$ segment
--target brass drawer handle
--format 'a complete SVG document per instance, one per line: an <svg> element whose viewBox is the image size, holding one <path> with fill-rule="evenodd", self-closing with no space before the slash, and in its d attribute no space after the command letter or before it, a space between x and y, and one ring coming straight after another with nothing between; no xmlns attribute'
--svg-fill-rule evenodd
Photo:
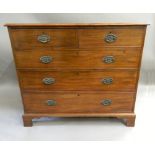
<svg viewBox="0 0 155 155"><path fill-rule="evenodd" d="M108 106L112 104L112 100L110 99L105 99L101 101L101 104L105 106Z"/></svg>
<svg viewBox="0 0 155 155"><path fill-rule="evenodd" d="M50 41L50 36L49 36L45 34L41 34L43 35L39 35L37 39L38 41L42 43L46 43Z"/></svg>
<svg viewBox="0 0 155 155"><path fill-rule="evenodd" d="M54 100L47 100L46 102L48 106L54 106L58 103Z"/></svg>
<svg viewBox="0 0 155 155"><path fill-rule="evenodd" d="M104 40L108 43L112 43L116 41L117 40L117 36L111 33L110 33L106 35Z"/></svg>
<svg viewBox="0 0 155 155"><path fill-rule="evenodd" d="M55 79L53 78L45 78L41 81L46 85L54 84L55 83Z"/></svg>
<svg viewBox="0 0 155 155"><path fill-rule="evenodd" d="M108 64L113 63L114 63L115 59L114 56L107 56L103 57L103 62Z"/></svg>
<svg viewBox="0 0 155 155"><path fill-rule="evenodd" d="M109 85L113 83L113 78L110 77L108 78L101 79L103 80L101 82L104 84Z"/></svg>
<svg viewBox="0 0 155 155"><path fill-rule="evenodd" d="M45 64L47 64L51 62L53 58L50 56L42 56L41 58L40 56L40 61Z"/></svg>

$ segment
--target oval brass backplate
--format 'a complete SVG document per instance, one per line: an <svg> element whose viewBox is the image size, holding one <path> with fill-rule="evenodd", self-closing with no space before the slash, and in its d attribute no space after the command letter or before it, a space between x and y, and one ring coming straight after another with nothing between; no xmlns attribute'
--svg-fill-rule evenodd
<svg viewBox="0 0 155 155"><path fill-rule="evenodd" d="M112 43L116 41L117 40L117 36L111 33L110 33L106 35L104 39L107 43Z"/></svg>
<svg viewBox="0 0 155 155"><path fill-rule="evenodd" d="M114 56L107 56L103 57L103 62L108 64L113 63L114 63L115 59Z"/></svg>
<svg viewBox="0 0 155 155"><path fill-rule="evenodd" d="M41 56L40 59L41 62L45 64L47 64L51 62L52 61L52 57L50 56Z"/></svg>
<svg viewBox="0 0 155 155"><path fill-rule="evenodd" d="M42 34L38 36L37 40L42 43L46 43L50 41L51 40L49 35L43 34Z"/></svg>
<svg viewBox="0 0 155 155"><path fill-rule="evenodd" d="M49 85L55 83L55 79L53 78L49 78L47 77L43 79L42 82L47 85Z"/></svg>
<svg viewBox="0 0 155 155"><path fill-rule="evenodd" d="M105 106L109 106L112 102L112 100L110 99L105 99L101 101L101 104Z"/></svg>
<svg viewBox="0 0 155 155"><path fill-rule="evenodd" d="M46 102L48 106L52 106L56 105L56 101L54 100L47 100Z"/></svg>
<svg viewBox="0 0 155 155"><path fill-rule="evenodd" d="M109 77L110 78L105 78L101 80L102 83L108 85L113 83L113 78Z"/></svg>

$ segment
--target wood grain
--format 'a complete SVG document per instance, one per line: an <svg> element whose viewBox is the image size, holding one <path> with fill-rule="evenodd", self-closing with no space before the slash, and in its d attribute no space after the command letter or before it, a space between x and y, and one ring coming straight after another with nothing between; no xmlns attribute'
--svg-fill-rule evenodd
<svg viewBox="0 0 155 155"><path fill-rule="evenodd" d="M15 56L17 68L28 68L32 69L36 68L51 69L114 69L125 68L123 69L132 68L138 68L138 65L140 61L141 48L105 48L101 50L51 50L43 49L35 50L15 51ZM52 62L48 63L50 64L45 64L40 61L41 56L49 56L52 58ZM113 63L106 64L103 60L105 56L113 56L115 60L114 61Z"/></svg>
<svg viewBox="0 0 155 155"><path fill-rule="evenodd" d="M102 23L70 24L72 23L64 24L16 24L5 24L8 28L19 81L25 111L23 118L24 126L33 126L32 119L34 118L47 117L116 117L124 120L127 126L134 126L135 120L134 108L135 104L137 87L139 76L142 53L144 43L146 28L147 24L133 23ZM47 43L40 43L37 39L40 34L46 34L50 36L51 40ZM111 33L117 36L117 40L112 43L107 43L105 40L105 36L110 33ZM48 55L52 57L52 62L48 64L44 64L40 62L40 56ZM51 85L46 85L41 81L46 77L51 77L56 79L55 83ZM107 64L102 61L104 56L113 56L115 60L112 64ZM105 85L100 81L104 78L109 78L109 77L113 78L113 83L109 85ZM101 105L101 100L106 98L112 99L112 104L108 106ZM46 100L53 99L57 101L56 106L47 106Z"/></svg>
<svg viewBox="0 0 155 155"><path fill-rule="evenodd" d="M36 118L47 117L106 117L110 118L108 117L113 117L123 120L126 125L126 126L130 127L134 127L135 122L135 118L136 116L133 112L131 113L57 113L51 114L53 113L48 114L36 113L38 114L34 113L27 113L23 115L23 122L25 127L30 127L34 124L32 124L32 119Z"/></svg>
<svg viewBox="0 0 155 155"><path fill-rule="evenodd" d="M30 113L81 113L102 113L117 112L115 113L122 112L132 112L132 108L134 100L134 93L108 93L104 92L100 93L86 93L88 92L83 93L79 92L77 93L71 92L73 93L63 92L51 92L45 93L36 92L32 93L24 93L23 96L24 106L25 112ZM111 99L112 101L111 105L103 106L105 105L101 104L102 100L104 100L105 99ZM48 106L47 104L47 100L54 100L57 102L56 105L52 106Z"/></svg>
<svg viewBox="0 0 155 155"><path fill-rule="evenodd" d="M133 70L104 70L102 71L85 71L81 72L75 71L63 71L59 72L55 71L41 71L43 72L35 71L19 71L19 78L21 85L22 89L29 90L45 90L43 91L50 90L95 90L102 91L100 90L113 91L111 90L118 91L135 91L136 86L136 82L137 72ZM42 81L42 80L47 77L53 78L55 79L55 83L50 85L45 85ZM113 78L113 83L109 85L104 84L100 81L105 78L107 78L109 77Z"/></svg>
<svg viewBox="0 0 155 155"><path fill-rule="evenodd" d="M55 48L64 47L73 48L77 48L78 46L78 44L77 31L73 29L66 30L64 29L59 30L55 29L14 29L16 30L12 29L11 28L10 32L14 46L14 48L17 50L30 49L36 49L53 47ZM43 34L47 34L46 35L50 36L50 41L46 43L42 43L38 41L37 37Z"/></svg>
<svg viewBox="0 0 155 155"><path fill-rule="evenodd" d="M13 28L19 28L24 27L28 28L35 27L35 28L40 27L52 27L56 28L63 27L73 27L77 28L82 27L89 27L87 28L93 27L97 27L104 26L102 27L109 26L107 27L112 26L117 26L121 27L121 26L125 27L125 26L129 27L133 26L135 27L140 26L140 27L149 25L150 24L142 23L9 23L5 24L5 26Z"/></svg>
<svg viewBox="0 0 155 155"><path fill-rule="evenodd" d="M142 27L137 29L127 28L118 28L112 27L114 28L100 29L94 29L88 30L82 29L84 30L79 30L79 47L82 48L100 48L112 46L136 46L141 47L143 42L143 37L145 34L145 28ZM117 36L117 40L116 41L112 43L108 43L104 40L106 35L108 34L111 33Z"/></svg>

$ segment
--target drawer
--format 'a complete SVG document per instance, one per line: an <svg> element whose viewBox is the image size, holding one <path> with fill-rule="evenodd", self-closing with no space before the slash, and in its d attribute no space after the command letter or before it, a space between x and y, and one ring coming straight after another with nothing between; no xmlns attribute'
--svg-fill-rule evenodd
<svg viewBox="0 0 155 155"><path fill-rule="evenodd" d="M98 113L102 112L100 113L127 112L132 112L134 104L135 97L135 93L91 93L83 92L85 93L79 92L50 92L46 93L36 92L32 92L30 93L24 93L23 95L23 99L25 112L30 113L82 113L93 113L97 112Z"/></svg>
<svg viewBox="0 0 155 155"><path fill-rule="evenodd" d="M12 29L9 31L11 31L10 35L11 35L13 46L16 50L25 49L32 49L49 48L64 48L62 47L73 48L78 47L78 41L77 34L76 30L72 29Z"/></svg>
<svg viewBox="0 0 155 155"><path fill-rule="evenodd" d="M97 29L85 29L79 30L79 43L80 48L102 48L108 46L136 46L140 47L143 46L143 42L145 34L145 27L135 28L119 28L111 27L113 28Z"/></svg>
<svg viewBox="0 0 155 155"><path fill-rule="evenodd" d="M59 69L100 69L121 68L138 68L139 66L140 57L141 53L141 49L139 48L105 48L101 50L48 50L35 50L17 51L14 53L16 61L17 68L40 68Z"/></svg>
<svg viewBox="0 0 155 155"><path fill-rule="evenodd" d="M104 90L109 91L113 90L122 91L135 91L136 84L137 80L137 72L134 70L106 70L102 71L80 71L82 72L74 71L59 71L61 72L55 71L18 71L19 78L21 86L22 89L29 90L42 90L46 91L55 90Z"/></svg>

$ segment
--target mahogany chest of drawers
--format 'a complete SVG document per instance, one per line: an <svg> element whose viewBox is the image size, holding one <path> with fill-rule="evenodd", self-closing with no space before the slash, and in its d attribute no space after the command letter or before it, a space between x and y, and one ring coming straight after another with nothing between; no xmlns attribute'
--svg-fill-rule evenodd
<svg viewBox="0 0 155 155"><path fill-rule="evenodd" d="M16 67L24 108L24 114L23 116L24 126L32 126L32 118L49 117L115 117L121 119L123 119L127 126L134 126L135 118L134 109L141 62L142 53L146 29L147 24L101 24L7 24L12 46Z"/></svg>

